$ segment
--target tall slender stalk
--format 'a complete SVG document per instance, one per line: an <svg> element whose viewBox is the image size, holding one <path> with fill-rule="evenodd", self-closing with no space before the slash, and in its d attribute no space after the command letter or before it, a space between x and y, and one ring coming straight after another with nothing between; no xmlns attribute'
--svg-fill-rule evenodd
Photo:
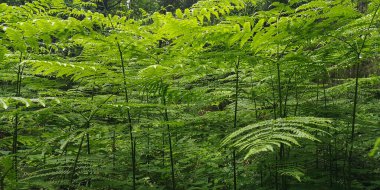
<svg viewBox="0 0 380 190"><path fill-rule="evenodd" d="M354 103L352 113L351 133L350 140L350 145L348 153L348 166L347 170L348 176L348 189L351 189L351 178L352 158L353 149L355 138L355 133L356 117L358 100L359 80L360 71L360 67L362 52L369 34L370 27L372 26L375 18L380 7L380 4L378 4L372 17L370 23L367 28L366 31L367 32L365 35L361 45L357 52L356 58L357 60L355 64L355 82L354 99Z"/></svg>
<svg viewBox="0 0 380 190"><path fill-rule="evenodd" d="M112 166L115 167L116 165L116 128L114 125L112 132L112 146L111 144L112 148Z"/></svg>
<svg viewBox="0 0 380 190"><path fill-rule="evenodd" d="M91 126L91 122L88 122L86 125L87 130L88 130L86 134L87 154L88 155L92 154L91 153L91 151L90 136L89 132L88 132ZM91 93L91 99L92 103L93 103L95 92L95 80L94 78L93 85ZM91 186L91 168L89 168L88 174L89 178L86 185L89 187ZM95 72L94 76L95 78L96 74Z"/></svg>
<svg viewBox="0 0 380 190"><path fill-rule="evenodd" d="M81 138L81 141L80 141L76 157L74 161L72 172L71 171L70 185L72 185L75 177L77 166L82 149L83 143L84 143L84 139L87 133L84 133ZM80 128L86 127L88 129L89 124L90 126L91 121L96 113L101 109L101 107L114 95L110 95L107 99L100 104L97 108L90 113L89 117L84 117L86 116L82 115L86 120L86 121L82 126L81 124Z"/></svg>
<svg viewBox="0 0 380 190"><path fill-rule="evenodd" d="M73 185L73 182L75 177L78 161L79 163L79 159L83 144L85 135L82 135L80 143L78 149L77 153L75 158L73 167L70 180L70 184Z"/></svg>
<svg viewBox="0 0 380 190"><path fill-rule="evenodd" d="M270 83L272 90L272 94L273 104L272 102L273 110L273 118L276 119L277 119L277 111L276 92L273 76L271 74L271 85Z"/></svg>
<svg viewBox="0 0 380 190"><path fill-rule="evenodd" d="M131 144L131 150L132 164L133 186L133 190L137 189L136 188L136 150L134 146L135 146L135 138L133 135L133 129L131 116L130 111L131 110L127 109L127 115L129 131ZM121 63L123 78L124 89L125 95L125 101L128 105L129 101L128 92L126 79L125 66L124 62L123 53L121 49L120 43L117 40L117 45L119 53Z"/></svg>
<svg viewBox="0 0 380 190"><path fill-rule="evenodd" d="M277 71L277 85L278 97L279 103L278 101L279 107L279 117L282 118L284 117L283 112L282 99L282 95L281 76L281 72L280 61L281 55L278 49L277 54L278 54L277 57L276 65ZM279 160L282 162L284 160L285 150L284 145L282 142L280 146L279 156ZM282 175L281 178L281 188L282 190L286 190L286 176Z"/></svg>
<svg viewBox="0 0 380 190"><path fill-rule="evenodd" d="M87 131L86 136L87 150L87 154L90 155L91 153L90 137L89 133ZM93 87L91 93L91 100L93 103L95 92L95 78L93 82ZM90 121L85 128L90 129L91 125ZM97 74L94 74L94 78L96 75Z"/></svg>
<svg viewBox="0 0 380 190"><path fill-rule="evenodd" d="M238 99L239 81L239 69L240 61L238 56L237 61L235 64L235 71L236 75L235 82L235 97L234 114L234 129L238 128L237 127L237 115L238 109L237 111L238 103ZM234 190L238 189L237 188L237 175L236 158L236 152L237 151L233 150L233 170Z"/></svg>
<svg viewBox="0 0 380 190"><path fill-rule="evenodd" d="M18 179L18 159L17 155L18 151L18 137L19 117L18 109L19 107L18 103L16 103L16 110L14 126L13 131L12 151L13 157L13 169L15 173L15 180L17 183ZM21 52L20 51L19 63L17 71L16 90L16 97L20 97L21 95L21 87L23 70L23 66L21 65L23 57L23 53Z"/></svg>
<svg viewBox="0 0 380 190"><path fill-rule="evenodd" d="M319 149L318 142L315 142L315 165L316 169L319 169ZM318 105L319 101L319 80L317 80L316 93L316 98L315 105L318 106L320 105Z"/></svg>
<svg viewBox="0 0 380 190"><path fill-rule="evenodd" d="M88 132L86 134L87 153L87 155L90 155L91 154L90 143L90 136ZM91 169L90 166L87 174L89 178L88 177L87 184L86 184L89 188L91 185ZM87 124L87 127L86 127L88 131L90 128L91 124L89 121Z"/></svg>
<svg viewBox="0 0 380 190"><path fill-rule="evenodd" d="M331 188L333 184L333 180L332 176L333 178L332 161L332 148L331 139L328 144L328 154L329 170L329 184ZM324 110L327 111L327 100L326 87L327 89L325 82L326 78L323 82L323 88L324 104ZM325 114L325 117L327 117L327 114ZM326 74L325 76L327 77L328 75ZM328 132L330 131L328 128Z"/></svg>
<svg viewBox="0 0 380 190"><path fill-rule="evenodd" d="M146 134L147 140L147 160L148 170L148 174L150 173L149 171L150 165L150 161L151 147L150 130L150 126L151 128L150 124L147 124L147 130ZM147 90L146 95L146 104L149 104L149 93ZM149 118L150 116L149 111L146 111L146 117Z"/></svg>
<svg viewBox="0 0 380 190"><path fill-rule="evenodd" d="M279 189L278 176L278 156L279 155L275 154L275 189L278 190Z"/></svg>
<svg viewBox="0 0 380 190"><path fill-rule="evenodd" d="M287 117L288 112L287 108L287 104L289 96L289 92L291 83L291 79L292 79L290 76L286 85L286 89L285 96L284 105L283 116L286 117Z"/></svg>
<svg viewBox="0 0 380 190"><path fill-rule="evenodd" d="M133 180L132 189L135 190L136 188L136 150L134 146L135 146L136 142L135 138L133 135L133 129L131 116L130 111L131 110L127 109L127 116L129 132L130 137L132 164L132 182ZM123 51L122 51L120 43L116 37L116 43L120 59L123 77L123 85L125 96L125 101L128 105L129 101L128 91L126 79L125 65L125 61L123 55ZM107 5L103 2L106 10L106 14L108 15L108 18L113 29L114 28L115 28L113 23L112 20L108 14L108 13Z"/></svg>
<svg viewBox="0 0 380 190"><path fill-rule="evenodd" d="M277 114L276 95L275 91L276 91L273 77L272 76L271 74L271 82L272 94L273 104L272 102L273 108L273 118L276 119L277 119ZM278 190L278 163L277 154L275 154L275 189Z"/></svg>
<svg viewBox="0 0 380 190"><path fill-rule="evenodd" d="M260 187L263 187L264 186L263 181L263 168L261 165L260 170ZM261 164L263 164L262 162Z"/></svg>
<svg viewBox="0 0 380 190"><path fill-rule="evenodd" d="M294 116L297 116L298 107L299 103L299 94L298 83L297 76L295 73L295 82L294 80L295 86L295 99L296 103L294 111Z"/></svg>
<svg viewBox="0 0 380 190"><path fill-rule="evenodd" d="M15 173L15 177L16 183L18 180L18 160L17 156L18 148L17 144L18 146L17 140L18 142L18 131L19 117L18 113L16 113L15 118L15 120L13 132L12 152L13 156L13 168ZM18 109L18 106L16 106L16 109Z"/></svg>
<svg viewBox="0 0 380 190"><path fill-rule="evenodd" d="M164 108L164 116L165 122L167 122L166 126L167 126L168 137L169 147L169 151L171 167L171 171L172 185L172 189L175 190L176 188L175 174L174 165L173 150L171 137L171 133L170 126L168 123L169 122L167 106L166 98L167 90L168 86L165 85L164 87L162 96Z"/></svg>
<svg viewBox="0 0 380 190"><path fill-rule="evenodd" d="M277 74L277 85L278 97L279 103L278 101L279 107L279 117L281 118L283 117L282 106L282 96L281 79L281 70L279 61L276 62Z"/></svg>
<svg viewBox="0 0 380 190"><path fill-rule="evenodd" d="M254 89L253 78L251 75L251 98L254 104L255 114L255 118L257 122L258 120L258 116L257 103L255 94L253 90Z"/></svg>
<svg viewBox="0 0 380 190"><path fill-rule="evenodd" d="M162 167L165 167L165 132L163 131L161 135L162 137L162 153L161 151L162 155L161 153L162 159Z"/></svg>

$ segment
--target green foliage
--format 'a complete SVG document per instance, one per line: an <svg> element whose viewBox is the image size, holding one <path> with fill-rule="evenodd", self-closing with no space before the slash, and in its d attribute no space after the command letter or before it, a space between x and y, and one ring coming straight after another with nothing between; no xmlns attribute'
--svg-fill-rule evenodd
<svg viewBox="0 0 380 190"><path fill-rule="evenodd" d="M305 139L315 141L318 139L311 134L316 133L323 133L328 134L325 129L320 129L321 127L326 128L330 127L330 121L322 118L304 117L290 117L285 119L269 120L256 123L242 128L229 135L223 142L223 144L233 148L236 148L240 151L247 151L245 159L256 154L267 151L274 151L274 147L279 147L282 143L289 146L296 145L301 146L299 142L300 139Z"/></svg>
<svg viewBox="0 0 380 190"><path fill-rule="evenodd" d="M249 0L187 1L65 0L39 0L35 1L8 1L0 7L0 189L134 189L173 189L171 169L175 168L174 177L177 189L233 189L235 168L238 189L288 189L317 186L329 188L378 189L378 158L380 141L373 142L379 135L380 106L379 37L378 1L353 2L349 1L253 1ZM231 150L236 150L236 155L232 158ZM358 105L353 114L353 104ZM360 68L356 75L356 65Z"/></svg>
<svg viewBox="0 0 380 190"><path fill-rule="evenodd" d="M369 155L373 157L378 157L380 150L379 152L380 142L380 138L378 138L375 142L373 149L370 151Z"/></svg>

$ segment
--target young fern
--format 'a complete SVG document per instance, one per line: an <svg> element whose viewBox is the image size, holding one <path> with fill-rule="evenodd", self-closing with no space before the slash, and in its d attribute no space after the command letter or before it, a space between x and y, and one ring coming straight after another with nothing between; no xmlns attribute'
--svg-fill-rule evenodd
<svg viewBox="0 0 380 190"><path fill-rule="evenodd" d="M378 139L376 140L373 148L370 152L369 155L373 157L378 157L380 154L380 138L376 138Z"/></svg>
<svg viewBox="0 0 380 190"><path fill-rule="evenodd" d="M282 144L289 146L295 145L300 146L299 140L304 139L315 141L320 141L311 133L319 133L329 135L326 128L331 128L331 123L330 119L310 117L289 117L287 118L282 118L264 121L244 127L234 132L228 136L222 141L222 145L232 148L236 148L238 151L247 152L244 159L246 159L259 153L269 151L274 151L274 149Z"/></svg>

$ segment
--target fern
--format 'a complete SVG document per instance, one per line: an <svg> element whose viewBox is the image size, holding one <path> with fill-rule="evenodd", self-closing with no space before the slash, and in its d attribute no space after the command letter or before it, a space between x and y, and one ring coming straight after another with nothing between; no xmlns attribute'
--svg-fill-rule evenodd
<svg viewBox="0 0 380 190"><path fill-rule="evenodd" d="M57 99L53 97L35 98L30 99L19 97L0 97L0 104L1 104L3 109L7 110L11 105L15 105L19 103L21 103L25 105L25 107L27 107L31 106L31 103L35 103L43 107L46 107L46 100L53 103L60 103L61 102ZM54 99L54 102L53 101Z"/></svg>
<svg viewBox="0 0 380 190"><path fill-rule="evenodd" d="M305 173L304 175L303 169L302 169L298 167L287 167L279 170L279 174L282 175L289 176L294 178L300 182L301 182L301 178L304 177Z"/></svg>
<svg viewBox="0 0 380 190"><path fill-rule="evenodd" d="M240 151L247 151L244 159L259 153L269 151L273 151L275 147L279 147L281 143L285 144L289 146L296 145L300 146L298 141L301 139L306 139L314 141L319 141L312 133L319 132L327 134L326 129L331 128L330 125L331 121L323 118L305 117L295 117L293 118L289 118L264 121L244 127L234 132L228 136L222 141L222 145L227 146L232 148L236 148ZM319 129L322 127L327 128L323 130Z"/></svg>
<svg viewBox="0 0 380 190"><path fill-rule="evenodd" d="M28 3L12 0L25 6L0 5L0 171L1 187L8 189L133 189L132 185L140 189L206 189L243 189L270 189L297 188L302 185L320 184L341 189L348 186L349 176L341 175L341 171L347 171L348 132L347 128L352 102L354 64L360 61L363 72L358 81L360 88L356 130L352 133L358 141L353 148L353 176L358 187L376 189L376 160L365 157L372 148L371 155L377 158L378 148L373 146L373 139L378 138L379 100L378 54L379 50L379 19L374 13L379 1L368 1L368 11L359 12L355 3L348 1L315 1L293 0L285 3L247 0L202 0L187 9L165 7L154 14L151 10L168 1L84 0L39 0ZM245 159L235 154L236 167L231 168L230 151L218 146L220 142L225 146L245 154ZM233 132L231 127L233 114L237 130ZM105 10L104 2L109 2L113 10ZM232 180L232 170L236 170L237 183ZM239 68L234 70L234 63L239 57ZM361 57L356 58L360 48ZM178 5L186 1L175 1ZM136 172L131 171L135 164Z"/></svg>
<svg viewBox="0 0 380 190"><path fill-rule="evenodd" d="M380 152L379 150L380 148L379 149L380 145L380 138L378 138L375 142L373 149L370 151L369 155L373 157L378 157Z"/></svg>

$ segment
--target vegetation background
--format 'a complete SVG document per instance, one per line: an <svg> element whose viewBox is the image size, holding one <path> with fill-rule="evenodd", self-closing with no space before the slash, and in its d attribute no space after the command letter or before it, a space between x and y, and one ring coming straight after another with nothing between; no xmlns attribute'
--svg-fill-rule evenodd
<svg viewBox="0 0 380 190"><path fill-rule="evenodd" d="M189 0L0 0L0 190L43 189L110 189L262 189L319 189L380 189L380 31L379 0Z"/></svg>

